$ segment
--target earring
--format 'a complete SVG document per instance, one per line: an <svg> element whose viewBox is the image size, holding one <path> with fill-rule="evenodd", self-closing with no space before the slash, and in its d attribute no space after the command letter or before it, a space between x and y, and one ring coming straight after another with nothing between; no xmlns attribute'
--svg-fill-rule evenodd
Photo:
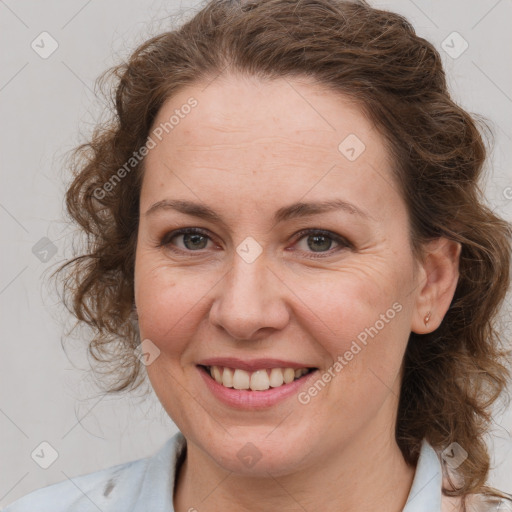
<svg viewBox="0 0 512 512"><path fill-rule="evenodd" d="M424 318L424 322L426 326L427 325L429 321L431 316L431 312L429 310L427 314Z"/></svg>

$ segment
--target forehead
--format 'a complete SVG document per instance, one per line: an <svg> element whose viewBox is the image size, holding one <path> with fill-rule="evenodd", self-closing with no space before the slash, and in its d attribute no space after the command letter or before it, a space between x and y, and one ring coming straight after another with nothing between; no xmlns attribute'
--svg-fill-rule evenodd
<svg viewBox="0 0 512 512"><path fill-rule="evenodd" d="M156 146L146 157L144 185L150 192L157 186L165 189L167 185L176 185L179 176L187 178L197 192L202 188L252 190L251 200L264 200L269 187L277 187L294 201L308 193L308 199L317 199L329 192L343 191L368 203L383 201L383 187L388 187L391 201L400 199L391 177L389 156L382 136L356 103L348 97L330 91L320 85L305 80L279 79L265 81L255 78L228 76L185 88L168 100L160 110L153 126L152 133L175 116L172 129L164 130ZM191 104L191 98L196 103L192 109L184 106Z"/></svg>
<svg viewBox="0 0 512 512"><path fill-rule="evenodd" d="M332 156L340 157L338 146L349 134L356 135L367 147L372 145L376 149L383 149L379 134L357 104L350 97L333 92L304 78L300 80L285 79L263 80L253 77L230 76L216 77L212 82L199 84L183 89L167 101L160 110L154 124L156 126L164 124L176 111L180 111L192 97L198 102L189 114L180 116L179 123L164 137L178 146L183 143L200 145L202 140L213 141L229 146L236 134L236 142L256 143L274 140L286 142L291 146L300 146L304 152L329 152Z"/></svg>

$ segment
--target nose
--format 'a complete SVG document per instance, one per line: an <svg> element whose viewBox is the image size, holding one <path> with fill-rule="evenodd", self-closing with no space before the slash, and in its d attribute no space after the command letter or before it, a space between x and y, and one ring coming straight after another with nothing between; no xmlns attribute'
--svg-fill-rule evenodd
<svg viewBox="0 0 512 512"><path fill-rule="evenodd" d="M270 336L274 331L283 329L289 322L290 314L286 299L287 288L275 270L271 269L262 255L253 262L248 263L236 253L233 265L215 289L218 290L211 307L209 317L211 323L218 328L225 330L230 337L237 340L256 340Z"/></svg>

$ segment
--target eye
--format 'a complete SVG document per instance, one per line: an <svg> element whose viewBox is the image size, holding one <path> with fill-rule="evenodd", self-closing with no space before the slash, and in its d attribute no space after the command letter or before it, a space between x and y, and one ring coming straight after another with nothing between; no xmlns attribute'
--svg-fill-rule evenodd
<svg viewBox="0 0 512 512"><path fill-rule="evenodd" d="M325 257L325 254L329 255L345 248L353 248L352 244L342 237L332 232L318 229L311 229L307 230L304 230L296 234L296 245L302 245L300 250L310 254L306 257L313 258ZM337 244L333 251L332 246L333 242ZM314 254L318 252L318 256Z"/></svg>
<svg viewBox="0 0 512 512"><path fill-rule="evenodd" d="M354 245L341 236L329 231L317 229L307 229L299 232L293 237L296 241L294 245L299 245L299 250L307 255L308 258L320 258L346 248L353 248ZM208 248L208 241L214 242L209 234L204 230L197 228L184 228L168 233L159 242L158 247L165 247L177 253L192 252L198 252ZM181 247L175 241L181 239ZM338 247L332 248L333 243L337 244Z"/></svg>
<svg viewBox="0 0 512 512"><path fill-rule="evenodd" d="M159 244L159 247L168 247L172 250L178 252L188 251L195 252L206 248L208 240L211 240L210 236L204 231L198 228L183 228L169 233L164 236ZM177 249L173 249L176 244L171 241L181 238L183 246Z"/></svg>

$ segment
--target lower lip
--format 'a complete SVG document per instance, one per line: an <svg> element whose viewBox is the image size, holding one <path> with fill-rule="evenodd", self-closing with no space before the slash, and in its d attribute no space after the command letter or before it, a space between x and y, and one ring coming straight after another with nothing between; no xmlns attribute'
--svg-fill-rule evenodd
<svg viewBox="0 0 512 512"><path fill-rule="evenodd" d="M240 409L251 410L268 408L299 392L300 388L306 385L310 380L316 376L319 370L315 370L290 383L274 388L270 388L265 391L239 390L232 388L228 388L220 384L210 376L204 368L197 366L198 370L207 386L214 396L226 405Z"/></svg>

